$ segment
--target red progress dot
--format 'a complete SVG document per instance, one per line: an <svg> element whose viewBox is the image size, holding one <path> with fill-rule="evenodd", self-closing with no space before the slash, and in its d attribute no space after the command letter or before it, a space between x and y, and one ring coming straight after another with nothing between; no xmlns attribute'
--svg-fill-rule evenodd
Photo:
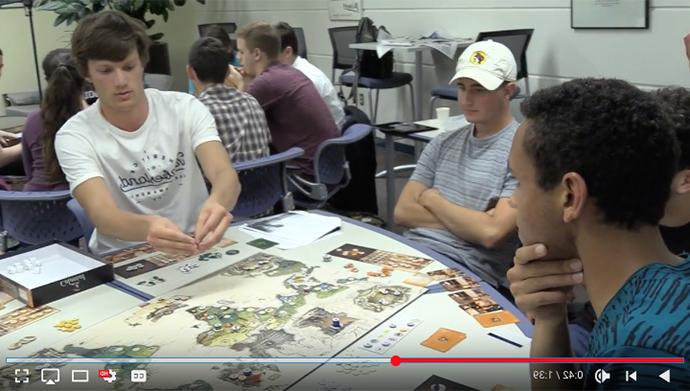
<svg viewBox="0 0 690 391"><path fill-rule="evenodd" d="M401 364L401 359L399 356L395 355L396 356L392 356L390 360L392 365L397 367L398 366Z"/></svg>

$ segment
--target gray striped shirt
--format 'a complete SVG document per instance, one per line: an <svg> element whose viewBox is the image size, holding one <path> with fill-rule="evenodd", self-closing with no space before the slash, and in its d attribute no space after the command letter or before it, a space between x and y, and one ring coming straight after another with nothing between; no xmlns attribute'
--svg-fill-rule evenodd
<svg viewBox="0 0 690 391"><path fill-rule="evenodd" d="M479 211L485 211L494 207L499 198L507 198L511 196L518 183L508 170L508 159L514 135L519 125L516 121L512 121L509 125L494 135L480 139L473 136L474 125L468 125L458 130L441 134L430 142L423 152L410 179L421 183L430 188L437 188L444 198L460 206ZM434 249L464 264L484 280L495 286L499 284L507 286L506 273L512 262L514 252L519 244L516 233L493 250L460 239L445 229L415 228L405 232L405 236L422 242Z"/></svg>

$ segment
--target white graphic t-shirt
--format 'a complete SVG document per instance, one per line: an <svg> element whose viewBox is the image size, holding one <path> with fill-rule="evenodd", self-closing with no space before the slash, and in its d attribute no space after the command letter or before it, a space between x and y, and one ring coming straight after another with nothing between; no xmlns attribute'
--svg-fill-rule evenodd
<svg viewBox="0 0 690 391"><path fill-rule="evenodd" d="M202 173L194 154L195 149L204 142L215 141L220 142L214 119L206 107L194 97L185 93L146 89L145 93L149 104L149 114L143 125L134 132L126 132L108 123L100 112L100 101L72 117L58 131L55 142L57 157L69 183L71 192L86 180L96 177L102 177L117 205L122 210L142 214L153 214L165 217L176 223L184 232L190 232L194 229L199 209L208 196ZM134 243L119 240L99 233L96 228L88 245L95 254L129 246Z"/></svg>

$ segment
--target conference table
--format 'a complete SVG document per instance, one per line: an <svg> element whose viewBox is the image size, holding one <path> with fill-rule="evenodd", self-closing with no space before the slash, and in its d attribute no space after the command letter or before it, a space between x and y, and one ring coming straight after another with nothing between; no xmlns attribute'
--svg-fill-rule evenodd
<svg viewBox="0 0 690 391"><path fill-rule="evenodd" d="M531 324L513 304L466 268L424 246L389 231L342 217L340 229L314 242L293 248L282 248L248 232L244 223L232 225L218 245L205 253L189 257L167 256L143 245L109 254L105 259L114 263L115 280L32 310L16 300L0 300L0 343L4 364L0 369L0 388L14 386L17 374L27 375L23 389L48 389L40 374L42 369L62 374L53 389L135 389L134 375L146 378L145 389L225 389L231 387L258 389L412 389L429 381L442 385L459 384L478 389L489 389L499 385L521 390L530 387L528 364L417 364L404 361L410 358L444 359L461 358L529 357ZM511 313L515 321L487 327L473 308L461 306L458 298L463 291L493 302L489 315ZM472 288L453 291L452 283L444 279L447 273L472 284ZM43 310L37 320L18 326L7 323L8 316L18 320L20 311L25 318ZM112 384L99 377L101 369L118 373ZM282 216L272 216L259 221L264 227ZM74 382L75 373L88 376L88 382ZM337 217L327 212L312 211L313 216ZM404 360L396 367L390 360L397 355Z"/></svg>

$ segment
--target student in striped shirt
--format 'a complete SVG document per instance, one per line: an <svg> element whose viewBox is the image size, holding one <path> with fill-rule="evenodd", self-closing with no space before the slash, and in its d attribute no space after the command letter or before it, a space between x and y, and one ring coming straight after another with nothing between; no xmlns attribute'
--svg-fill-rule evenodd
<svg viewBox="0 0 690 391"><path fill-rule="evenodd" d="M409 181L403 189L395 209L395 222L407 228L405 236L426 245L466 266L484 280L509 296L505 276L518 243L515 231L515 211L507 203L517 184L509 172L507 163L512 141L518 125L511 113L509 102L516 89L515 83L517 66L512 53L506 46L490 40L471 44L461 55L452 82L458 85L458 104L470 125L438 136L425 148Z"/></svg>

